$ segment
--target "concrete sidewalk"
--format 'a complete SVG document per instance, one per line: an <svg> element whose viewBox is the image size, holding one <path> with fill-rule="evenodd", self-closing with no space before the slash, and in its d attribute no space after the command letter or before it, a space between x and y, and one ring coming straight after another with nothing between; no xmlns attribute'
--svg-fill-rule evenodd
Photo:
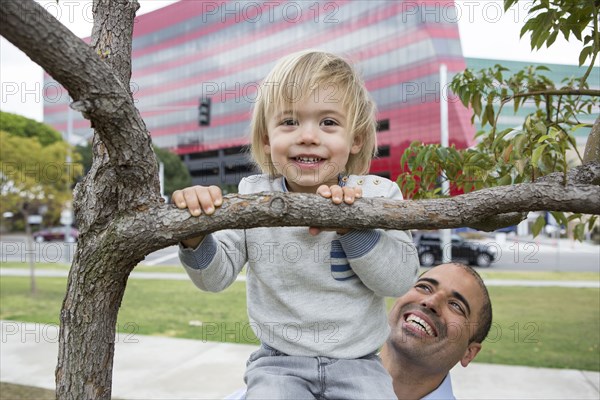
<svg viewBox="0 0 600 400"><path fill-rule="evenodd" d="M208 342L133 334L119 334L117 338L113 375L113 396L124 399L221 399L243 386L243 376L246 360L256 346ZM461 399L600 399L600 372L523 367L473 363L466 368L456 366L452 372L455 395ZM1 321L0 381L53 389L58 346L58 327L52 325L6 321Z"/></svg>

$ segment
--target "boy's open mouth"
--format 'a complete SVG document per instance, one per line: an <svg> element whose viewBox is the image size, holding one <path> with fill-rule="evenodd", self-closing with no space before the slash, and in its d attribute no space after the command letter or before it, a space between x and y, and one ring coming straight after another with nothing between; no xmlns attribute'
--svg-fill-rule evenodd
<svg viewBox="0 0 600 400"><path fill-rule="evenodd" d="M298 157L294 157L293 160L299 163L308 164L312 164L320 162L324 160L324 159L319 157L305 156L300 156Z"/></svg>

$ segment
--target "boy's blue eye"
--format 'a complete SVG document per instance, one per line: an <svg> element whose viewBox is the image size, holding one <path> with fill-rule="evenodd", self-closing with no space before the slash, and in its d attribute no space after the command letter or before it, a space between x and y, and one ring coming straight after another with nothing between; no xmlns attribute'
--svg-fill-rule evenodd
<svg viewBox="0 0 600 400"><path fill-rule="evenodd" d="M336 121L332 119L326 119L322 121L322 124L326 126L334 126L338 125Z"/></svg>
<svg viewBox="0 0 600 400"><path fill-rule="evenodd" d="M286 119L281 122L281 125L292 126L297 125L297 121L296 121L292 119Z"/></svg>

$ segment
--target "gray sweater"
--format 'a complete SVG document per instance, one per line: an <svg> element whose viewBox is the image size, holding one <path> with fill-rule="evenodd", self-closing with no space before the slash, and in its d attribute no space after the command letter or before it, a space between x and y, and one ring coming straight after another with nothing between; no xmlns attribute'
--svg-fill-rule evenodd
<svg viewBox="0 0 600 400"><path fill-rule="evenodd" d="M416 249L408 232L382 229L355 230L343 235L332 232L322 232L316 236L309 235L307 227L286 227L220 231L205 237L196 249L180 248L180 259L194 284L202 290L217 292L223 290L233 283L243 266L247 263L247 297L249 325L261 342L286 354L305 356L321 356L347 359L358 358L376 351L385 341L389 333L384 297L396 297L405 293L415 281L419 265ZM382 197L401 200L402 196L396 184L384 178L370 176L350 176L345 184L350 187L362 186L364 197ZM266 175L255 175L243 179L239 185L239 193L246 194L264 192L287 191L283 178L271 178Z"/></svg>

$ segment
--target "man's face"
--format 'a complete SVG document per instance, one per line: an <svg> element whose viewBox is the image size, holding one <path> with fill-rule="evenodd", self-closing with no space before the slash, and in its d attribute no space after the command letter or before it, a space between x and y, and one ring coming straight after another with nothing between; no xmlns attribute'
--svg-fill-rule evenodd
<svg viewBox="0 0 600 400"><path fill-rule="evenodd" d="M481 348L480 343L469 343L479 321L479 315L484 299L484 295L476 279L461 267L453 264L446 264L432 269L421 276L410 291L398 299L390 313L389 318L392 331L389 344L396 351L417 363L432 364L449 369L459 361L464 367L472 360Z"/></svg>

